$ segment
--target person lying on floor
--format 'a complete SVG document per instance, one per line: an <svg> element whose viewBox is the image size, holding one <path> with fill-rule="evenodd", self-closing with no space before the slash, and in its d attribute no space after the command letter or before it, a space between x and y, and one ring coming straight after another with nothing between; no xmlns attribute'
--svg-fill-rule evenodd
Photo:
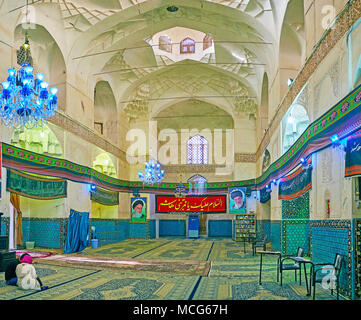
<svg viewBox="0 0 361 320"><path fill-rule="evenodd" d="M5 280L8 285L18 285L21 289L26 290L30 289L37 290L45 290L49 288L43 285L39 277L37 276L35 268L32 264L32 257L26 253L20 256L19 261L14 262L8 265L5 272Z"/></svg>

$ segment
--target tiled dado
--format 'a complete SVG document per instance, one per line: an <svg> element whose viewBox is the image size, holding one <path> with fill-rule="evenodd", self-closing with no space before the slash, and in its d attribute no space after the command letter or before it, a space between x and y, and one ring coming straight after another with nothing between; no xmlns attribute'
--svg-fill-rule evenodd
<svg viewBox="0 0 361 320"><path fill-rule="evenodd" d="M311 253L312 261L316 263L333 263L336 252L344 256L344 262L341 270L340 279L340 291L347 296L351 296L352 284L352 259L353 261L352 252L353 252L351 240L352 232L352 225L351 220L318 220L316 221L310 220L311 246Z"/></svg>
<svg viewBox="0 0 361 320"><path fill-rule="evenodd" d="M119 242L124 240L128 237L129 231L129 220L109 219L90 219L90 226L94 226L96 229L97 238L98 238L101 246L108 244Z"/></svg>
<svg viewBox="0 0 361 320"><path fill-rule="evenodd" d="M95 145L103 150L112 154L120 159L124 161L126 160L126 155L124 151L123 151L113 144L105 139L105 138L98 135L97 133L81 123L74 120L62 112L56 111L54 116L49 118L49 122L50 122L75 135L88 142Z"/></svg>
<svg viewBox="0 0 361 320"><path fill-rule="evenodd" d="M23 230L23 243L25 244L26 241L34 241L36 247L53 248L59 249L64 247L67 231L67 226L68 218L23 218L22 228Z"/></svg>
<svg viewBox="0 0 361 320"><path fill-rule="evenodd" d="M271 246L274 251L281 251L281 221L277 220L272 220L270 226L270 232Z"/></svg>
<svg viewBox="0 0 361 320"><path fill-rule="evenodd" d="M361 0L351 0L346 6L345 10L340 14L333 27L326 32L311 55L306 62L284 98L281 102L275 115L271 120L269 128L261 142L256 153L257 159L261 157L263 153L270 141L270 139L276 130L284 115L304 86L324 59L332 49L345 35L361 16Z"/></svg>
<svg viewBox="0 0 361 320"><path fill-rule="evenodd" d="M9 217L3 217L2 215L1 220L1 224L0 235L8 235L9 233L9 224L10 220Z"/></svg>
<svg viewBox="0 0 361 320"><path fill-rule="evenodd" d="M355 219L355 225L354 223L355 229L355 279L355 292L356 296L361 297L361 219Z"/></svg>

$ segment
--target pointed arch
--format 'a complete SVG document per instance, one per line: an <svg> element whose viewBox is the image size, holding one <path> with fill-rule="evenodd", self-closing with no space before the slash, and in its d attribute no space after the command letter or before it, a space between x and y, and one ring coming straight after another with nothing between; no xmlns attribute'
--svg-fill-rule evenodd
<svg viewBox="0 0 361 320"><path fill-rule="evenodd" d="M109 83L106 81L98 81L94 89L94 129L100 134L104 135L108 139L117 145L118 139L117 109L115 97Z"/></svg>

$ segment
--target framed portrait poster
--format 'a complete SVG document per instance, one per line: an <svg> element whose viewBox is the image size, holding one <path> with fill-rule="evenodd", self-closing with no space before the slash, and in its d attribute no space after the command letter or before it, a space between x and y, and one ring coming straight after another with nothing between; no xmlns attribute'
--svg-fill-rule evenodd
<svg viewBox="0 0 361 320"><path fill-rule="evenodd" d="M229 200L229 212L233 214L236 214L247 213L246 208L246 189L244 188L231 188L230 187L228 196Z"/></svg>
<svg viewBox="0 0 361 320"><path fill-rule="evenodd" d="M131 200L131 222L146 222L147 210L147 198L138 198L132 197Z"/></svg>

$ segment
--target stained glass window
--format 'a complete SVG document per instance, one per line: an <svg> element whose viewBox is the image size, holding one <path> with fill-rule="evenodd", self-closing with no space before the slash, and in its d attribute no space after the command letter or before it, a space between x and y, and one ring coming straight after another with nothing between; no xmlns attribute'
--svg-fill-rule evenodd
<svg viewBox="0 0 361 320"><path fill-rule="evenodd" d="M208 35L206 35L203 40L203 50L205 50L211 47L212 45L212 37Z"/></svg>
<svg viewBox="0 0 361 320"><path fill-rule="evenodd" d="M185 38L185 39L181 41L180 46L180 52L181 54L188 53L195 53L195 41L190 38Z"/></svg>
<svg viewBox="0 0 361 320"><path fill-rule="evenodd" d="M208 164L208 141L203 136L197 135L190 138L187 143L187 156L188 164Z"/></svg>
<svg viewBox="0 0 361 320"><path fill-rule="evenodd" d="M159 39L159 49L170 53L172 52L172 47L171 40L168 36L164 35L166 36L160 36Z"/></svg>

